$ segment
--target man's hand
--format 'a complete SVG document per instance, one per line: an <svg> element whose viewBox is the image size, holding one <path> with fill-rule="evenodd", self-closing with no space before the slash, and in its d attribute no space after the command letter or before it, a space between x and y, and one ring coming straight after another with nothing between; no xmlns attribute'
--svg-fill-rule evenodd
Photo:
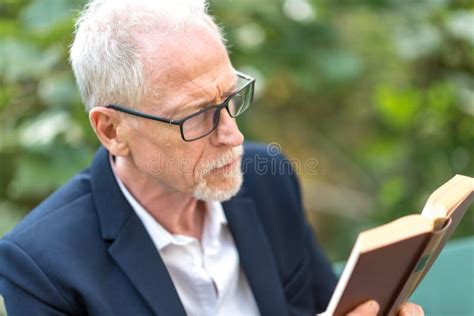
<svg viewBox="0 0 474 316"><path fill-rule="evenodd" d="M360 305L354 310L347 314L347 316L376 316L379 310L379 306L376 301L370 300ZM398 316L424 316L424 312L422 308L418 305L411 303L406 303L401 306Z"/></svg>

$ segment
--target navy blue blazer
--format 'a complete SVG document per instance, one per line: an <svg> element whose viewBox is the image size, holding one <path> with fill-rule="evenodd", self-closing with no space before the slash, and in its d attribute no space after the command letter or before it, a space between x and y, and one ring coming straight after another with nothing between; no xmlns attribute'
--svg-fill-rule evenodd
<svg viewBox="0 0 474 316"><path fill-rule="evenodd" d="M26 315L135 315L185 316L185 311L164 264L146 230L121 192L114 178L106 149L100 148L89 168L77 175L38 206L0 241L0 289L9 316ZM245 172L243 187L235 197L222 204L239 253L241 266L247 277L261 314L265 316L312 315L325 309L336 282L330 265L315 241L303 214L298 183L282 156L268 154L262 145L246 144L243 167Z"/></svg>

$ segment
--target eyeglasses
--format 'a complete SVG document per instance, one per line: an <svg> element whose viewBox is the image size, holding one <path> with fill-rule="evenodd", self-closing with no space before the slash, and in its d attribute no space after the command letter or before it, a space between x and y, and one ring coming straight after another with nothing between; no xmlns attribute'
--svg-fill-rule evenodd
<svg viewBox="0 0 474 316"><path fill-rule="evenodd" d="M213 132L217 127L219 123L221 109L225 108L231 117L234 118L242 114L248 108L254 97L254 89L255 79L240 72L236 72L238 78L237 83L238 90L234 93L226 98L224 102L220 104L207 107L185 117L180 119L170 119L148 114L118 105L110 104L105 107L132 115L144 118L179 126L182 139L188 142L202 138Z"/></svg>

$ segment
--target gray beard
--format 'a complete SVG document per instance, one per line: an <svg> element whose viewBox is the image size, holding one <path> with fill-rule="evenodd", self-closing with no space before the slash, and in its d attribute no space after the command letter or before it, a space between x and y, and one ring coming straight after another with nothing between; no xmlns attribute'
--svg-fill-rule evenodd
<svg viewBox="0 0 474 316"><path fill-rule="evenodd" d="M237 194L240 189L242 185L243 180L243 176L242 172L240 168L240 162L235 168L236 171L224 176L225 178L230 180L231 184L228 188L215 188L209 187L206 180L202 179L198 184L194 192L193 191L193 196L197 199L205 201L218 201L222 202L228 200Z"/></svg>

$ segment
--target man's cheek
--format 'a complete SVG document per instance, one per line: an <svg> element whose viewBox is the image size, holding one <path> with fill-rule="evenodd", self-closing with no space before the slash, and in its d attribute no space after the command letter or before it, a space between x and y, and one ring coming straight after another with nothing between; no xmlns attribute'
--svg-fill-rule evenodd
<svg viewBox="0 0 474 316"><path fill-rule="evenodd" d="M180 158L177 165L177 169L181 175L185 176L186 178L193 177L195 176L198 169L194 167L196 166L195 165L191 159L187 158Z"/></svg>
<svg viewBox="0 0 474 316"><path fill-rule="evenodd" d="M145 166L145 169L147 173L155 177L160 177L165 175L169 175L169 174L172 169L171 161L166 159L163 155L159 154L157 155L153 155L142 159L144 160L139 162L140 164Z"/></svg>

